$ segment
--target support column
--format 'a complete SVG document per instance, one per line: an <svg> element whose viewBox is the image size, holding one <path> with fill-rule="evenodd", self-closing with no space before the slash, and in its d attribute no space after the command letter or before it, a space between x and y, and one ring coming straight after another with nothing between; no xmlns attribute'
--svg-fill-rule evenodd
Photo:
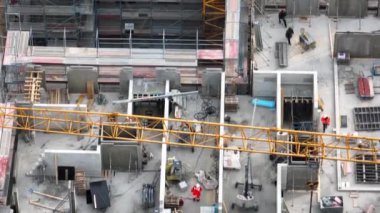
<svg viewBox="0 0 380 213"><path fill-rule="evenodd" d="M167 151L167 144L162 144L161 162L160 179L159 200L159 209L160 213L162 213L164 210L165 187L166 177L166 171ZM168 96L166 99L165 97L164 114L164 118L166 119L169 117L169 101ZM165 89L165 94L169 94L170 87L169 80L166 80ZM166 143L168 138L167 139L168 135L169 134L165 133L163 134L162 143ZM168 121L166 120L163 126L164 132L167 131L168 123Z"/></svg>
<svg viewBox="0 0 380 213"><path fill-rule="evenodd" d="M277 73L277 78L276 99L276 128L281 128L282 126L282 101L281 82L281 78L282 74L281 73Z"/></svg>
<svg viewBox="0 0 380 213"><path fill-rule="evenodd" d="M314 108L316 110L318 110L319 93L318 92L318 76L317 72L314 71L313 76L313 94L314 98L313 96Z"/></svg>
<svg viewBox="0 0 380 213"><path fill-rule="evenodd" d="M277 177L276 194L276 213L280 213L284 212L282 210L283 197L282 196L282 187L283 183L281 182L285 179L281 177L284 175L286 175L286 173L284 174L282 174L284 167L286 170L287 164L284 164L280 163L282 164L277 164Z"/></svg>
<svg viewBox="0 0 380 213"><path fill-rule="evenodd" d="M218 212L221 213L223 212L223 171L224 153L222 149L220 149L219 154L219 175L218 179L219 183L218 192ZM221 85L220 112L220 124L224 124L225 110L225 72L221 72ZM224 145L224 139L220 136L219 142L219 146L222 148ZM224 135L224 126L220 125L220 135Z"/></svg>
<svg viewBox="0 0 380 213"><path fill-rule="evenodd" d="M333 59L334 81L334 88L335 106L335 134L340 134L340 117L339 119L340 113L339 96L339 91L338 80L339 82L338 75L338 66L336 60L337 59Z"/></svg>
<svg viewBox="0 0 380 213"><path fill-rule="evenodd" d="M129 80L128 98L128 100L132 100L134 98L133 95L133 80ZM132 115L133 111L133 102L128 102L127 107L127 114Z"/></svg>
<svg viewBox="0 0 380 213"><path fill-rule="evenodd" d="M225 4L226 4L225 26L224 41L224 55L225 59L224 64L226 75L229 78L235 78L238 76L239 68L239 39L240 33L239 35L240 27L240 12L241 0L226 0Z"/></svg>

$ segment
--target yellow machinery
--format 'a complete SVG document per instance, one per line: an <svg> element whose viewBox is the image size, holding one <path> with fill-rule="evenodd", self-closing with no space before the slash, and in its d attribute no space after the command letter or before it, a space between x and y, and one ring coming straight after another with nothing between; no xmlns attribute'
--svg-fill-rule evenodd
<svg viewBox="0 0 380 213"><path fill-rule="evenodd" d="M31 131L100 138L142 143L166 144L172 146L176 146L228 150L284 156L333 160L369 163L380 163L378 158L380 138L376 138L301 131L231 124L224 124L209 122L146 116L101 112L89 112L70 110L12 107L1 105L0 110L0 116L4 122L0 122L0 127ZM170 128L168 126L178 126L183 123L189 126L201 125L203 131L183 131ZM233 147L223 146L223 141L233 141L241 144ZM186 135L191 139L188 143L177 142ZM94 127L103 128L101 136L98 131L91 131ZM359 141L368 145L359 147L355 141ZM151 126L143 125L146 120L150 120ZM220 128L224 128L225 134L220 134ZM7 123L6 120L15 120L11 123ZM160 125L163 128L155 128ZM109 120L110 116L115 119Z"/></svg>
<svg viewBox="0 0 380 213"><path fill-rule="evenodd" d="M182 172L183 174L182 166L182 162L174 157L167 159L166 172L166 180L173 181L182 181Z"/></svg>

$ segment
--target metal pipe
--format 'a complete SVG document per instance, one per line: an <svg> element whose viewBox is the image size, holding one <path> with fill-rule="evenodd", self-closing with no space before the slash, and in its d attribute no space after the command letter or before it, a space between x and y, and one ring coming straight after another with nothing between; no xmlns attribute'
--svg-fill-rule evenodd
<svg viewBox="0 0 380 213"><path fill-rule="evenodd" d="M30 51L30 55L33 56L33 40L32 31L32 27L30 27L30 32L29 30L31 44L29 45Z"/></svg>
<svg viewBox="0 0 380 213"><path fill-rule="evenodd" d="M197 53L199 48L198 45L199 39L198 41L199 37L198 39L199 33L198 35L198 30L197 28L196 35L196 49Z"/></svg>
<svg viewBox="0 0 380 213"><path fill-rule="evenodd" d="M362 14L362 1L358 1L359 5L359 30L361 30L361 26Z"/></svg>
<svg viewBox="0 0 380 213"><path fill-rule="evenodd" d="M130 58L132 58L132 33L130 29L129 31L129 44Z"/></svg>
<svg viewBox="0 0 380 213"><path fill-rule="evenodd" d="M99 36L98 27L96 30L96 42L95 40L96 44L96 56L98 59L99 53Z"/></svg>
<svg viewBox="0 0 380 213"><path fill-rule="evenodd" d="M162 134L162 136L161 140L162 144L161 149L162 149L161 154L161 164L160 175L159 196L159 208L160 213L164 211L164 203L166 187L165 188L166 178L167 148L168 145L165 143L169 141L170 135L168 134ZM165 97L164 108L164 117L165 119L169 118L169 99ZM165 86L165 94L169 93L170 85L170 81L166 79ZM167 121L166 120L163 124L163 130L168 131L169 122Z"/></svg>
<svg viewBox="0 0 380 213"><path fill-rule="evenodd" d="M338 29L339 15L339 0L336 0L336 19L337 17L336 24L336 29Z"/></svg>
<svg viewBox="0 0 380 213"><path fill-rule="evenodd" d="M292 27L294 30L294 23L295 9L295 0L293 0L293 7L292 20Z"/></svg>
<svg viewBox="0 0 380 213"><path fill-rule="evenodd" d="M312 0L309 0L309 27L311 27L311 23L312 9Z"/></svg>
<svg viewBox="0 0 380 213"><path fill-rule="evenodd" d="M163 38L162 42L164 43L162 43L163 47L163 57L165 60L165 29L163 29Z"/></svg>
<svg viewBox="0 0 380 213"><path fill-rule="evenodd" d="M66 28L64 28L63 35L64 33L63 37L64 51L64 56L66 56Z"/></svg>
<svg viewBox="0 0 380 213"><path fill-rule="evenodd" d="M134 99L127 99L114 101L111 103L116 104L127 103L132 102L145 101L149 100L160 99L169 97L173 97L180 96L189 95L198 94L198 91L189 91L191 92L175 93L168 93L164 95L154 96L150 97L146 97Z"/></svg>

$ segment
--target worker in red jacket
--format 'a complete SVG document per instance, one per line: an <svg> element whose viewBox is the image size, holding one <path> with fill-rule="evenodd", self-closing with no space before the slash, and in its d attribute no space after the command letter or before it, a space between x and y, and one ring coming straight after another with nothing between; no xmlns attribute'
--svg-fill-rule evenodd
<svg viewBox="0 0 380 213"><path fill-rule="evenodd" d="M330 117L326 115L324 115L321 117L321 121L323 126L323 132L325 132L325 131L330 124Z"/></svg>
<svg viewBox="0 0 380 213"><path fill-rule="evenodd" d="M193 200L196 201L200 201L201 191L202 193L202 188L198 182L196 185L192 187L191 192L193 196Z"/></svg>

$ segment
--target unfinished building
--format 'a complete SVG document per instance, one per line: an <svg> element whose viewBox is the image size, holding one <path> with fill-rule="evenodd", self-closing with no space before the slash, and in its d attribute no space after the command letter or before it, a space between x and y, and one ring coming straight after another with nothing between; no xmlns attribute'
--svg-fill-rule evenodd
<svg viewBox="0 0 380 213"><path fill-rule="evenodd" d="M1 63L0 148L0 212L11 212L158 212L199 212L203 213L220 212L359 212L374 213L380 208L379 181L380 130L378 90L379 66L378 29L380 5L378 0L262 0L258 1L224 0L205 0L111 1L107 0L44 1L9 0L4 2L6 35ZM277 19L280 8L287 11L284 21ZM290 26L294 37L285 37Z"/></svg>

